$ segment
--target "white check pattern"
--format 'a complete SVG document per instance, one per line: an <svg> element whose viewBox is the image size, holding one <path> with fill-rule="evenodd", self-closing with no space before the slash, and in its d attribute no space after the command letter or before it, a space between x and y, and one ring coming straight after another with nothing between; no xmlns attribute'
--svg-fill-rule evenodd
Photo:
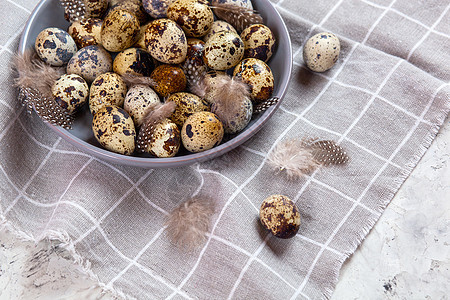
<svg viewBox="0 0 450 300"><path fill-rule="evenodd" d="M0 0L0 8L3 13L0 41L0 60L4 67L0 72L0 204L1 214L19 229L38 239L55 230L65 232L72 238L76 251L91 263L92 270L107 287L119 290L135 299L318 299L330 297L336 283L341 265L363 239L430 144L449 111L450 101L450 2L446 0L328 0L324 1L288 0L273 1L289 27L294 49L294 68L290 88L280 108L260 133L241 147L215 160L179 169L145 170L113 165L80 152L48 130L33 114L30 118L17 102L10 69L6 68L15 52L21 31L29 14L38 1ZM322 169L296 182L291 182L273 172L266 164L266 156L281 140L305 136L336 140L347 150L352 159L347 166ZM165 233L164 218L175 207L193 195L213 197L217 202L217 210L206 243L199 249L188 253L171 245ZM303 224L298 235L290 240L279 240L265 233L258 224L259 205L266 196L281 192L296 201L302 213ZM302 48L308 38L320 31L330 31L341 37L341 57L334 68L323 74L310 73L303 65Z"/></svg>

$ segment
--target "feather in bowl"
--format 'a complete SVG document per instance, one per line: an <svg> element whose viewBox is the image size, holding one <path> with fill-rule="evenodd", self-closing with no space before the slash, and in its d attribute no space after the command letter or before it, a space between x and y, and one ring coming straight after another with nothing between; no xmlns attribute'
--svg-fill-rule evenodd
<svg viewBox="0 0 450 300"><path fill-rule="evenodd" d="M123 155L103 149L93 135L91 127L92 117L88 108L78 113L71 129L67 130L62 127L53 125L47 122L48 127L65 140L69 142L82 151L101 159L114 163L145 168L159 168L180 167L207 160L217 157L239 146L257 133L278 108L287 90L292 70L292 54L290 38L284 21L269 0L253 0L254 9L262 16L266 24L273 32L277 40L276 50L268 64L271 68L275 79L273 97L280 100L263 112L255 115L245 129L238 134L230 136L219 145L209 150L197 153L181 152L176 157L162 158L156 158L146 154L141 154L130 156ZM48 27L56 27L66 30L70 24L64 19L64 11L58 0L42 0L33 11L27 22L20 41L18 52L22 54L28 49L33 47L36 38L40 31Z"/></svg>

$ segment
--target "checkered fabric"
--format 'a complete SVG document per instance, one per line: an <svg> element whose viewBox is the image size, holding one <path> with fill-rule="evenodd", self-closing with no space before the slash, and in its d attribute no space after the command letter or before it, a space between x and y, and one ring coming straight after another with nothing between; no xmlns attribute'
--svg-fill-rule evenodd
<svg viewBox="0 0 450 300"><path fill-rule="evenodd" d="M289 28L294 54L294 67L289 90L279 109L259 133L244 145L217 159L183 168L149 170L110 164L81 152L53 133L35 116L30 117L17 101L17 92L12 86L12 73L9 67L27 18L38 0L0 0L1 21L0 42L0 180L1 214L17 228L38 239L51 230L68 233L79 255L91 263L92 270L105 285L138 299L319 299L331 296L342 263L358 246L430 144L449 111L450 93L450 2L446 0L279 0L273 2ZM280 140L303 137L315 137L334 140L346 149L351 159L347 165L326 168L293 182L275 173L267 164L267 155ZM217 205L207 240L201 247L190 252L181 250L170 243L164 225L165 217L176 207L194 194L214 198ZM262 230L258 220L259 205L267 196L279 193L289 196L296 202L302 214L302 224L298 236L288 240L277 239ZM341 39L341 55L335 66L325 73L311 73L303 65L302 48L308 38L321 31L331 31Z"/></svg>

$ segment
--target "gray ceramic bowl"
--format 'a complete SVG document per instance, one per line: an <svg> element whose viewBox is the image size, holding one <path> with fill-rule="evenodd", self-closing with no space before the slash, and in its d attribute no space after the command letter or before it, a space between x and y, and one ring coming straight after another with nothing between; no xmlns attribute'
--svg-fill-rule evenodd
<svg viewBox="0 0 450 300"><path fill-rule="evenodd" d="M269 0L253 0L253 6L263 17L267 26L271 28L277 39L277 50L269 62L275 78L275 86L273 96L280 98L280 102L261 114L254 117L248 126L240 133L212 149L199 153L183 152L172 158L158 158L147 156L127 156L111 152L102 148L96 140L91 129L92 116L87 108L77 116L73 129L67 130L47 123L48 127L64 139L83 151L101 159L114 163L147 168L158 168L179 167L214 158L229 151L243 143L256 134L277 109L287 89L292 69L292 57L291 44L287 29L282 19ZM69 24L64 18L63 8L59 4L59 0L42 0L33 11L25 26L19 45L19 53L23 53L25 49L34 47L34 40L42 29L49 27L58 27L67 31Z"/></svg>

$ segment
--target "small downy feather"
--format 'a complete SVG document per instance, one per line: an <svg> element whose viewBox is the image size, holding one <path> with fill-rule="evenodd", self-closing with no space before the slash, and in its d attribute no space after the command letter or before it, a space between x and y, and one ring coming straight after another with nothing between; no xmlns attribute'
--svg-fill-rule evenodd
<svg viewBox="0 0 450 300"><path fill-rule="evenodd" d="M185 248L191 250L200 245L206 240L205 234L208 232L212 217L215 211L214 202L208 199L198 198L193 198L183 203L172 211L167 218L165 225L166 225L168 234L173 243Z"/></svg>
<svg viewBox="0 0 450 300"><path fill-rule="evenodd" d="M150 88L154 88L158 85L157 84L153 79L149 77L139 76L128 74L123 74L122 77L123 81L124 80L128 87L130 87L136 85L144 85L152 87Z"/></svg>
<svg viewBox="0 0 450 300"><path fill-rule="evenodd" d="M73 22L82 20L85 17L86 11L84 0L60 0L61 5L64 7L65 12L64 16L66 20L72 23Z"/></svg>
<svg viewBox="0 0 450 300"><path fill-rule="evenodd" d="M224 4L216 4L212 7L217 17L229 23L240 32L249 26L255 24L263 24L263 18L258 13L251 9L237 5L233 4L226 3Z"/></svg>
<svg viewBox="0 0 450 300"><path fill-rule="evenodd" d="M214 101L211 105L211 112L215 113L224 124L225 126L234 120L235 116L237 115L244 104L246 99L250 98L250 93L248 85L240 79L236 77L231 77L227 75L218 75L214 89L215 89L214 97L213 101Z"/></svg>
<svg viewBox="0 0 450 300"><path fill-rule="evenodd" d="M275 147L269 154L267 158L270 165L276 170L285 173L289 179L297 179L313 171L320 165L315 159L308 146L309 145L302 140L291 139L277 143Z"/></svg>
<svg viewBox="0 0 450 300"><path fill-rule="evenodd" d="M158 123L171 116L174 111L176 107L176 102L171 101L164 104L156 103L149 105L148 112L144 119L144 121L139 131L138 137L136 143L137 146L136 149L138 153L142 153L146 152L147 147L151 140L155 127Z"/></svg>
<svg viewBox="0 0 450 300"><path fill-rule="evenodd" d="M71 124L73 123L73 119L66 110L59 105L53 98L51 90L53 85L56 81L64 72L64 68L56 68L48 65L40 60L33 50L28 50L21 54L16 55L13 60L13 69L15 69L17 76L14 81L14 85L19 88L18 100L26 107L29 114L34 109L39 116L52 124L61 126L67 129L71 128Z"/></svg>

